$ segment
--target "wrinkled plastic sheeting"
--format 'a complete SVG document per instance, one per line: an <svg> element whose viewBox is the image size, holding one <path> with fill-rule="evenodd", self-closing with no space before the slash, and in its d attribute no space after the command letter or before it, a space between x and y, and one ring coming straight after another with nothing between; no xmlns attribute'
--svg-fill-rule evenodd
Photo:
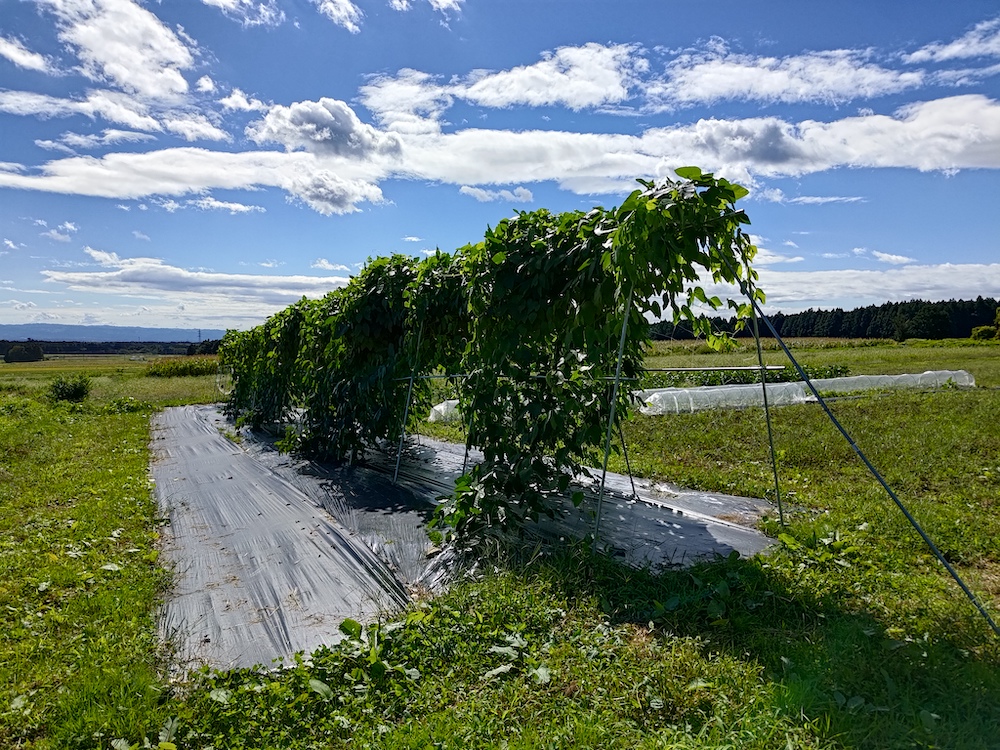
<svg viewBox="0 0 1000 750"><path fill-rule="evenodd" d="M599 540L603 549L626 564L654 569L691 565L698 561L737 552L749 557L770 547L771 540L752 526L764 516L773 513L771 505L763 500L688 490L664 483L654 484L637 478L633 484L627 476L608 472L602 508ZM480 451L422 436L407 443L400 466L398 482L418 495L433 498L452 493L457 479L465 469L484 459ZM580 477L569 493L578 488L584 492L583 502L577 507L566 497L555 499L558 511L555 518L542 517L522 530L528 535L547 540L580 539L594 532L600 471L591 468L589 477ZM372 453L365 458L371 469L392 474L396 457L388 453Z"/></svg>
<svg viewBox="0 0 1000 750"><path fill-rule="evenodd" d="M427 421L434 423L439 422L453 422L460 421L461 415L459 408L459 402L456 398L455 400L447 400L432 407Z"/></svg>
<svg viewBox="0 0 1000 750"><path fill-rule="evenodd" d="M763 390L760 384L709 386L689 388L671 388L637 391L633 394L642 404L639 411L645 415L689 413L708 409L760 407L764 405ZM834 378L815 379L810 382L821 393L843 394L874 390L940 387L951 384L964 387L975 386L974 376L964 370L954 371L929 371L918 374L880 375L864 375ZM813 394L804 381L785 383L770 383L766 385L769 406L777 406L799 404L814 400Z"/></svg>
<svg viewBox="0 0 1000 750"><path fill-rule="evenodd" d="M408 592L395 572L361 538L295 486L221 433L227 426L214 407L179 407L164 410L154 418L152 472L157 500L170 522L163 530L162 560L174 570L173 588L166 597L160 620L161 633L174 648L180 666L249 667L336 642L343 638L338 626L348 617L367 622L386 612L397 611L409 601Z"/></svg>

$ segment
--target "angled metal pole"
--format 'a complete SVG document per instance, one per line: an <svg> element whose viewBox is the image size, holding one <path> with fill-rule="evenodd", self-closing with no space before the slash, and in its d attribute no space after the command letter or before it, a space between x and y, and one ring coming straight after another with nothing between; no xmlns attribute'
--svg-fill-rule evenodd
<svg viewBox="0 0 1000 750"><path fill-rule="evenodd" d="M418 330L418 334L415 357L415 362L411 370L411 374L409 381L407 396L401 427L401 435L398 448L394 472L392 481L394 485L397 481L401 462L401 457L404 443L406 436L406 427L416 372L419 365L419 352L422 335L423 325L423 320Z"/></svg>
<svg viewBox="0 0 1000 750"><path fill-rule="evenodd" d="M773 474L776 500L779 513L779 522L783 527L785 523L777 466L777 462L767 389L766 369L764 364L756 308L752 306L754 332L761 377L763 399L769 443Z"/></svg>
<svg viewBox="0 0 1000 750"><path fill-rule="evenodd" d="M634 290L634 284L629 292L626 303L623 318L615 376L613 384L612 395L603 461L601 482L597 505L594 532L594 546L592 550L596 551L599 540L601 514L606 485L607 469L616 414L617 401L620 384L624 349Z"/></svg>

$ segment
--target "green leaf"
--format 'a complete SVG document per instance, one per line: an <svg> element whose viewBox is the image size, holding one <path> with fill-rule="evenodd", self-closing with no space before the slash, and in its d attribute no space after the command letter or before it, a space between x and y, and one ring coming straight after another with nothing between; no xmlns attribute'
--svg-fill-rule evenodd
<svg viewBox="0 0 1000 750"><path fill-rule="evenodd" d="M328 700L334 697L334 692L327 684L316 678L311 678L308 682L309 688L316 693L322 698Z"/></svg>
<svg viewBox="0 0 1000 750"><path fill-rule="evenodd" d="M551 679L551 673L548 667L544 665L540 665L529 673L535 680L537 684L548 684Z"/></svg>
<svg viewBox="0 0 1000 750"><path fill-rule="evenodd" d="M689 166L685 167L682 167L675 170L675 174L676 174L683 179L691 180L695 180L701 177L703 173L701 169L695 166Z"/></svg>
<svg viewBox="0 0 1000 750"><path fill-rule="evenodd" d="M494 254L491 259L493 263L498 265L504 262L507 256L506 253L501 251Z"/></svg>
<svg viewBox="0 0 1000 750"><path fill-rule="evenodd" d="M350 618L346 618L339 626L340 631L346 635L356 640L360 640L362 635L363 627L359 622Z"/></svg>

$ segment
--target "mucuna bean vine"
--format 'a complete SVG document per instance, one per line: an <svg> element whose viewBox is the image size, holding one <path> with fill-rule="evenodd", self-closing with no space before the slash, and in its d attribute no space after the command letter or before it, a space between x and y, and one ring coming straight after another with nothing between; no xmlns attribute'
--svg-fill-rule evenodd
<svg viewBox="0 0 1000 750"><path fill-rule="evenodd" d="M499 525L514 525L556 511L555 494L565 492L589 453L603 444L623 324L625 333L621 377L640 378L650 320L669 312L675 321L685 318L712 342L717 340L693 305L719 309L724 302L703 292L703 281L753 285L757 277L750 264L757 250L742 229L750 220L735 205L747 189L689 166L676 171L680 180L646 181L617 208L555 214L546 211L520 212L487 231L481 242L419 261L399 255L372 260L345 286L316 301L301 300L249 332L228 332L219 351L223 363L231 368L233 387L227 407L230 414L252 425L295 421L289 447L332 460L356 459L373 446L399 439L410 377L440 372L465 375L454 383L463 413L470 416L469 442L482 450L485 460L460 481L454 497L442 506L442 515L460 531L471 532ZM621 388L616 409L619 419L629 413L629 388ZM749 300L727 299L740 318L749 314ZM427 380L414 382L417 402L427 397Z"/></svg>

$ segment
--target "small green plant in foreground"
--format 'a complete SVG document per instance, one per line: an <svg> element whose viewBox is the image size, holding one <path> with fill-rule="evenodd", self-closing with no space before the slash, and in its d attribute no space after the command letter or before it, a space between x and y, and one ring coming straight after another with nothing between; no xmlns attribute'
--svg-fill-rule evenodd
<svg viewBox="0 0 1000 750"><path fill-rule="evenodd" d="M89 394L92 386L91 379L82 373L73 375L60 375L53 380L49 388L49 395L55 401L81 402L85 400Z"/></svg>

